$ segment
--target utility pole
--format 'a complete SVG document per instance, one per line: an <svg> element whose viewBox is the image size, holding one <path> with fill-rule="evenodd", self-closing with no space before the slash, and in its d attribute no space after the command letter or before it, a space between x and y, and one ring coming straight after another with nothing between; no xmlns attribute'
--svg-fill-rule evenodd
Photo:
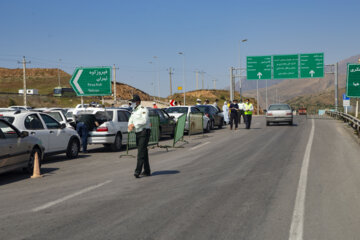
<svg viewBox="0 0 360 240"><path fill-rule="evenodd" d="M199 90L199 82L198 79L199 81L198 77L198 73L200 72L196 71L195 70L196 76L196 90Z"/></svg>
<svg viewBox="0 0 360 240"><path fill-rule="evenodd" d="M257 80L257 115L259 115L259 80Z"/></svg>
<svg viewBox="0 0 360 240"><path fill-rule="evenodd" d="M171 67L168 69L169 73L170 87L170 96L172 96L172 75L175 74L171 71L173 70Z"/></svg>
<svg viewBox="0 0 360 240"><path fill-rule="evenodd" d="M186 91L185 84L186 86L185 73L185 56L183 52L180 52L177 54L182 55L183 59L183 85L184 101L184 107L186 104Z"/></svg>
<svg viewBox="0 0 360 240"><path fill-rule="evenodd" d="M60 76L60 72L59 71L61 59L59 59L59 65L57 70L58 76L58 86L61 87Z"/></svg>
<svg viewBox="0 0 360 240"><path fill-rule="evenodd" d="M204 76L205 72L203 71L201 71L200 74L201 74L202 82L202 89L206 89L204 87Z"/></svg>
<svg viewBox="0 0 360 240"><path fill-rule="evenodd" d="M337 112L338 109L338 62L336 62L334 71L335 85L335 108Z"/></svg>
<svg viewBox="0 0 360 240"><path fill-rule="evenodd" d="M216 89L216 82L219 80L215 79L213 81L212 79L214 86L215 91Z"/></svg>
<svg viewBox="0 0 360 240"><path fill-rule="evenodd" d="M117 89L116 74L116 70L120 68L116 68L114 63L113 68L113 99L115 104L117 101Z"/></svg>
<svg viewBox="0 0 360 240"><path fill-rule="evenodd" d="M23 97L24 105L26 108L27 104L27 95L26 78L26 66L27 62L29 64L32 62L30 61L26 62L25 56L23 56L23 58L22 62L18 61L19 65L21 62L23 65Z"/></svg>
<svg viewBox="0 0 360 240"><path fill-rule="evenodd" d="M230 67L230 100L233 101L234 97L234 91L233 86L234 88L233 79L233 67Z"/></svg>

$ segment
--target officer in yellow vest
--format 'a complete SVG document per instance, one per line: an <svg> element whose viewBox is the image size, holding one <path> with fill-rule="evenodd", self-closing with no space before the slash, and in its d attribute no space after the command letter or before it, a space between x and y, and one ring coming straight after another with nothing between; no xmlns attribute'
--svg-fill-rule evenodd
<svg viewBox="0 0 360 240"><path fill-rule="evenodd" d="M252 115L254 109L252 104L249 99L246 99L244 112L245 118L246 129L250 129L251 125Z"/></svg>

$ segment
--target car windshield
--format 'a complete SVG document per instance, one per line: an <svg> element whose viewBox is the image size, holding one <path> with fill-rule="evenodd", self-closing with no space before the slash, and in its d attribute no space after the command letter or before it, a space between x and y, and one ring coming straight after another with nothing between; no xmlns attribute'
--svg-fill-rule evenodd
<svg viewBox="0 0 360 240"><path fill-rule="evenodd" d="M5 120L10 123L13 123L15 118L14 117L6 116L0 116L0 118Z"/></svg>
<svg viewBox="0 0 360 240"><path fill-rule="evenodd" d="M73 112L67 112L66 115L67 118L72 118L73 116Z"/></svg>
<svg viewBox="0 0 360 240"><path fill-rule="evenodd" d="M183 113L187 114L188 110L188 107L171 107L165 110L167 111L165 112L170 113Z"/></svg>
<svg viewBox="0 0 360 240"><path fill-rule="evenodd" d="M282 105L271 105L269 108L269 110L290 110L290 109L289 105L285 105L286 104Z"/></svg>

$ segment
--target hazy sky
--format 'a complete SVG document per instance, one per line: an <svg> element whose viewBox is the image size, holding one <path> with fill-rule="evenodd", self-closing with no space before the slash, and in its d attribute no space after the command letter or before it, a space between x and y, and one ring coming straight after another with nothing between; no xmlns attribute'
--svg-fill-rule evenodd
<svg viewBox="0 0 360 240"><path fill-rule="evenodd" d="M117 66L117 81L127 83L147 92L153 94L152 82L157 81L156 71L160 69L160 94L166 97L169 93L169 75L167 70L170 66L175 69L173 77L173 90L182 85L183 73L183 57L178 52L184 52L185 62L186 90L195 90L195 70L205 71L205 87L213 88L213 79L217 79L216 88L223 88L229 85L229 67L239 65L239 52L241 52L242 67L245 67L246 56L255 55L325 52L325 63L329 64L360 53L360 42L359 19L360 1L334 0L323 1L311 0L294 1L290 0L282 1L271 0L267 1L232 1L162 0L96 1L86 0L36 1L0 0L0 67L16 68L21 67L17 62L23 55L32 63L27 67L43 67L54 68L59 67L72 74L76 66ZM239 50L240 40L245 38L249 41L242 44Z"/></svg>

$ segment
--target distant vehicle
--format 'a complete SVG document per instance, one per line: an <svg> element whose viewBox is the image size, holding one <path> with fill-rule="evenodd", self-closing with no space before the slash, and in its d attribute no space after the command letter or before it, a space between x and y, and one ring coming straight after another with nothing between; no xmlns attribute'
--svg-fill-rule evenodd
<svg viewBox="0 0 360 240"><path fill-rule="evenodd" d="M201 113L200 109L194 106L173 106L175 107L170 107L165 110L170 116L174 116L176 121L181 115L186 114L187 117L186 118L185 131L189 131L189 114L192 113ZM206 132L209 132L210 130L210 119L206 116L204 114L203 119L203 127Z"/></svg>
<svg viewBox="0 0 360 240"><path fill-rule="evenodd" d="M292 126L293 122L293 115L291 107L287 104L271 104L268 109L266 113L266 125L269 126L271 122L272 123L276 123L285 122Z"/></svg>
<svg viewBox="0 0 360 240"><path fill-rule="evenodd" d="M159 128L160 136L169 135L172 137L174 136L176 124L175 117L173 116L169 116L167 112L161 109L158 109L148 108L150 117L151 116L159 116L160 124Z"/></svg>
<svg viewBox="0 0 360 240"><path fill-rule="evenodd" d="M76 115L86 114L90 114L94 115L100 126L90 131L88 141L89 144L102 144L107 147L111 147L112 151L120 151L122 146L127 144L128 132L128 123L130 116L130 112L124 109L110 108L112 109L96 108L88 108L85 110L79 110Z"/></svg>
<svg viewBox="0 0 360 240"><path fill-rule="evenodd" d="M30 173L33 171L35 153L38 153L40 163L43 158L44 148L41 143L39 139L29 136L29 133L26 131L20 132L18 129L8 122L0 118L0 173L4 173L10 171L20 168L25 170Z"/></svg>
<svg viewBox="0 0 360 240"><path fill-rule="evenodd" d="M307 108L306 108L302 107L304 108L299 108L298 110L298 114L301 115L307 115Z"/></svg>
<svg viewBox="0 0 360 240"><path fill-rule="evenodd" d="M32 108L28 106L10 106L9 108L16 110L31 110Z"/></svg>
<svg viewBox="0 0 360 240"><path fill-rule="evenodd" d="M30 134L30 136L36 137L41 140L42 145L45 149L45 156L66 153L68 158L77 158L80 148L80 138L76 131L70 128L66 128L66 124L61 124L52 117L44 113L38 112L33 112L27 111L22 113L14 112L8 112L2 113L1 118L11 123L15 126L22 131L28 131Z"/></svg>
<svg viewBox="0 0 360 240"><path fill-rule="evenodd" d="M214 129L216 125L218 128L222 128L224 124L224 118L223 114L219 111L220 110L212 105L196 105L197 108L202 112L209 118L210 118L210 129Z"/></svg>
<svg viewBox="0 0 360 240"><path fill-rule="evenodd" d="M53 96L58 97L67 97L76 96L76 95L75 91L71 88L65 88L59 87L55 87L53 91Z"/></svg>

